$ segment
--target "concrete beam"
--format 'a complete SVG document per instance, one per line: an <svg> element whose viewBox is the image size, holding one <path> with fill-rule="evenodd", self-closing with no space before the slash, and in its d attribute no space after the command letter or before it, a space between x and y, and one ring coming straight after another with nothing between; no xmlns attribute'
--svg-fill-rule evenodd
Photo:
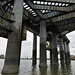
<svg viewBox="0 0 75 75"><path fill-rule="evenodd" d="M75 5L72 5L67 7L59 6L61 7L57 6L53 6L45 5L41 5L33 4L32 8L34 9L41 10L45 10L54 11L58 11L67 12L74 11L75 9Z"/></svg>
<svg viewBox="0 0 75 75"><path fill-rule="evenodd" d="M71 24L75 23L74 20L75 20L75 16L74 18L65 19L65 20L58 21L54 23L57 27L61 26L65 26L69 24L73 25Z"/></svg>
<svg viewBox="0 0 75 75"><path fill-rule="evenodd" d="M51 17L52 22L56 22L68 19L73 18L75 17L75 12L73 12L59 16L52 18Z"/></svg>
<svg viewBox="0 0 75 75"><path fill-rule="evenodd" d="M13 1L14 0L7 0L9 1L5 1L1 2L1 6L4 6Z"/></svg>
<svg viewBox="0 0 75 75"><path fill-rule="evenodd" d="M26 1L28 5L32 8L34 8L34 7L33 3L29 0L27 1ZM43 18L43 14L38 10L35 10L36 13L42 18Z"/></svg>
<svg viewBox="0 0 75 75"><path fill-rule="evenodd" d="M60 15L64 12L53 11L52 12L44 14L42 15L44 15L44 19L50 18L56 16Z"/></svg>
<svg viewBox="0 0 75 75"><path fill-rule="evenodd" d="M0 9L4 15L6 15L5 11L3 9L1 5L0 8ZM1 15L1 14L0 13L0 15Z"/></svg>
<svg viewBox="0 0 75 75"><path fill-rule="evenodd" d="M62 13L60 12L51 12L47 14L43 14L38 10L35 10L35 11L39 16L40 17L43 19L49 18L54 16L59 15ZM29 0L27 1L26 1L29 6L34 9L36 8L37 9L39 8L39 5L35 5L38 7L34 7L36 6ZM37 22L37 18L36 16L36 20ZM41 4L40 7L42 7ZM44 6L44 5L43 4L43 6Z"/></svg>
<svg viewBox="0 0 75 75"><path fill-rule="evenodd" d="M35 10L35 12L39 15L39 17L35 17L31 15L27 10L24 9L23 12L25 16L26 16L32 20L34 21L39 21L41 18L46 19L47 18L53 17L53 16L60 15L62 12L56 12L54 11L54 12L51 12L47 14L44 14L44 15L39 10ZM6 6L5 10L6 10L11 13L12 9L9 7L9 9L8 10L6 8L8 8L8 6ZM30 1L26 1L30 5L30 7L33 7L33 4ZM40 17L42 17L40 18Z"/></svg>
<svg viewBox="0 0 75 75"><path fill-rule="evenodd" d="M24 15L30 19L34 21L36 20L34 16L31 15L28 11L24 9L23 12Z"/></svg>
<svg viewBox="0 0 75 75"><path fill-rule="evenodd" d="M49 2L53 1L51 2L57 2L68 3L75 3L75 1L73 0L43 0L46 1L51 1Z"/></svg>
<svg viewBox="0 0 75 75"><path fill-rule="evenodd" d="M36 20L34 16L31 15L27 10L23 9L23 14L30 19L34 21ZM7 12L11 13L12 14L11 10L12 11L12 9L7 4L4 9L7 10ZM8 9L8 10L7 9Z"/></svg>
<svg viewBox="0 0 75 75"><path fill-rule="evenodd" d="M70 32L67 30L65 32L64 30L61 34L61 36L65 35Z"/></svg>
<svg viewBox="0 0 75 75"><path fill-rule="evenodd" d="M12 14L13 9L7 5L5 7L4 5L4 10L9 13Z"/></svg>
<svg viewBox="0 0 75 75"><path fill-rule="evenodd" d="M75 25L74 19L75 21L75 17L73 18L67 19L55 22L54 25L55 23L55 27L56 25L61 35L64 35L74 30L75 30L75 26L74 23ZM48 26L48 28L49 28L49 27Z"/></svg>
<svg viewBox="0 0 75 75"><path fill-rule="evenodd" d="M32 1L26 1L33 9L44 10L57 11L67 11L67 12L75 10L75 5L70 6L66 7L60 6L61 7L57 6L53 6L45 5L34 4L30 2Z"/></svg>
<svg viewBox="0 0 75 75"><path fill-rule="evenodd" d="M0 37L8 38L8 31L7 31L4 29L0 27Z"/></svg>
<svg viewBox="0 0 75 75"><path fill-rule="evenodd" d="M5 6L3 5L7 4L7 1L3 1L2 3L1 1L1 6Z"/></svg>
<svg viewBox="0 0 75 75"><path fill-rule="evenodd" d="M58 28L60 32L66 31L67 29L68 32L66 34L74 30L75 30L75 23L70 24L72 23L68 24L66 24L63 26L64 25L56 27Z"/></svg>
<svg viewBox="0 0 75 75"><path fill-rule="evenodd" d="M67 7L65 7L53 6L42 5L38 5L34 4L33 7L33 9L43 10L56 11L69 11L71 10Z"/></svg>

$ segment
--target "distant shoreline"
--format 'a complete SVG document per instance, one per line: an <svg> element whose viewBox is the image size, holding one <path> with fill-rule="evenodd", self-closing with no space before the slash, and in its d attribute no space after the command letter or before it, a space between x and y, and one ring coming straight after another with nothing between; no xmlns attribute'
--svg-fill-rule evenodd
<svg viewBox="0 0 75 75"><path fill-rule="evenodd" d="M22 60L32 60L32 58L19 58ZM0 58L1 59L6 59L4 58ZM71 59L71 60L75 60L75 59ZM36 59L39 60L39 58ZM46 59L49 60L51 59ZM59 58L58 60L60 60Z"/></svg>

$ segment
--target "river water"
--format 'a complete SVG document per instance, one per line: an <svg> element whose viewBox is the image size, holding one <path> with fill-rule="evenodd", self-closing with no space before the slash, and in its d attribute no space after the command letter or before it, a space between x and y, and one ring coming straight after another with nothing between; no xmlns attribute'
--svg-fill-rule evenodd
<svg viewBox="0 0 75 75"><path fill-rule="evenodd" d="M32 65L32 60L21 60L21 64L19 69L19 73L17 74L1 74L1 71L3 66L4 60L2 59L0 59L0 75L75 75L75 61L71 61L71 65L65 65L65 63L62 67L59 63L59 65L60 66L56 67L50 65L50 61L48 59L47 62L48 67L46 68L39 68L39 62L37 59L37 63L36 67L33 68ZM60 61L59 62L60 64Z"/></svg>

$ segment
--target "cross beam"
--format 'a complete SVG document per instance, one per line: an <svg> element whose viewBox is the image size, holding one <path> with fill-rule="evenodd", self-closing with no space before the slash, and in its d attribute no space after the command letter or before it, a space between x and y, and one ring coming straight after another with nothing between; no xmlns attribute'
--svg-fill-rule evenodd
<svg viewBox="0 0 75 75"><path fill-rule="evenodd" d="M24 9L23 12L23 14L29 18L30 19L34 21L35 19L35 17L31 15L28 11Z"/></svg>
<svg viewBox="0 0 75 75"><path fill-rule="evenodd" d="M44 19L58 15L62 14L59 12L54 12L56 11L53 12L49 12L51 13L45 14L43 15L39 10L35 10L36 13L37 11L37 14L41 17L35 17L29 13L25 8L24 11L24 15L26 16L30 19L34 21L39 21L42 17ZM29 1L25 1L32 7L33 4ZM11 10L10 6L8 11L11 13L12 8ZM5 9L8 8L8 5L7 5Z"/></svg>
<svg viewBox="0 0 75 75"><path fill-rule="evenodd" d="M68 30L69 32L68 33L75 30L75 23L71 23L73 24L68 24L63 26L59 26L58 28L60 33L61 32Z"/></svg>
<svg viewBox="0 0 75 75"><path fill-rule="evenodd" d="M58 12L54 11L47 14L42 14L39 10L35 10L35 11L40 17L44 19L56 16L56 15L60 15L62 12ZM35 8L33 3L29 0L25 2L30 6L30 7L34 9ZM38 8L38 7L37 6L37 8ZM37 17L36 16L36 18L37 18Z"/></svg>
<svg viewBox="0 0 75 75"><path fill-rule="evenodd" d="M69 3L75 3L75 0L44 0L42 1L47 1L58 2Z"/></svg>
<svg viewBox="0 0 75 75"><path fill-rule="evenodd" d="M55 22L63 20L68 19L75 17L75 12L73 12L63 15L57 17L51 18L52 22Z"/></svg>
<svg viewBox="0 0 75 75"><path fill-rule="evenodd" d="M44 14L43 15L45 19L50 18L56 16L63 14L63 12L52 11L52 12Z"/></svg>
<svg viewBox="0 0 75 75"><path fill-rule="evenodd" d="M32 16L27 10L24 9L23 11L23 14L29 18L30 19L34 21L35 20L34 16ZM7 12L11 13L12 9L8 5L5 7L5 10L7 10ZM7 9L8 9L8 10Z"/></svg>
<svg viewBox="0 0 75 75"><path fill-rule="evenodd" d="M8 4L14 0L9 0L7 1L3 1L1 4L1 6L4 6Z"/></svg>
<svg viewBox="0 0 75 75"><path fill-rule="evenodd" d="M43 10L56 11L63 11L67 12L75 10L75 5L70 6L66 7L53 6L43 5L41 5L33 4L32 8L35 9L39 10Z"/></svg>
<svg viewBox="0 0 75 75"><path fill-rule="evenodd" d="M53 6L42 5L38 5L34 4L33 7L33 9L44 10L57 11L70 11L68 7L65 7Z"/></svg>

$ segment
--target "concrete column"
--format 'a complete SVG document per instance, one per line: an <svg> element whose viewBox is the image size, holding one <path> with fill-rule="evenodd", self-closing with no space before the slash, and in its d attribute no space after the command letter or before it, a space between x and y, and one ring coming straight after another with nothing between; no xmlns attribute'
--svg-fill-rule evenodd
<svg viewBox="0 0 75 75"><path fill-rule="evenodd" d="M64 44L64 48L65 56L65 63L68 64L69 62L68 60L69 56L68 58L68 53L67 42L65 40Z"/></svg>
<svg viewBox="0 0 75 75"><path fill-rule="evenodd" d="M14 73L18 72L18 68L19 54L19 49L20 41L20 37L19 32L15 31L13 32L11 32L8 37L8 41L6 53L4 66L2 72L3 73Z"/></svg>
<svg viewBox="0 0 75 75"><path fill-rule="evenodd" d="M23 40L26 40L26 26L24 22L22 23L21 36L20 40L20 44L19 48L20 46L19 50L20 48L19 52L19 56L18 67L20 65L20 61L21 53L21 44Z"/></svg>
<svg viewBox="0 0 75 75"><path fill-rule="evenodd" d="M18 67L19 63L19 59L20 55L19 57L20 53L20 49L21 41L20 43L21 39L21 34L22 22L23 8L23 0L15 0L14 3L13 13L12 11L13 15L11 15L11 19L15 21L16 22L11 23L14 28L14 30L8 34L8 42L7 47L5 60L4 65L2 72L3 73L17 73L18 71L18 69L19 65Z"/></svg>
<svg viewBox="0 0 75 75"><path fill-rule="evenodd" d="M57 41L56 37L57 39L57 34L54 32L52 32L52 44L53 56L53 64L58 64L58 56L57 45Z"/></svg>
<svg viewBox="0 0 75 75"><path fill-rule="evenodd" d="M70 64L70 54L69 43L67 41L67 45L68 55L68 61Z"/></svg>
<svg viewBox="0 0 75 75"><path fill-rule="evenodd" d="M33 57L32 61L32 65L35 66L36 65L37 55L37 36L38 35L34 34L33 43L33 52L32 59Z"/></svg>
<svg viewBox="0 0 75 75"><path fill-rule="evenodd" d="M50 63L52 64L53 57L52 59L53 56L52 49L52 39L50 42Z"/></svg>
<svg viewBox="0 0 75 75"><path fill-rule="evenodd" d="M20 38L19 50L19 55L18 66L20 66L20 62L21 52L21 47L22 39L22 35Z"/></svg>
<svg viewBox="0 0 75 75"><path fill-rule="evenodd" d="M52 50L50 50L50 62L52 66L52 58L53 60L52 55L53 57L52 53L53 55Z"/></svg>
<svg viewBox="0 0 75 75"><path fill-rule="evenodd" d="M43 19L41 22L40 20L40 62L39 67L47 67L47 61L46 48L46 23Z"/></svg>
<svg viewBox="0 0 75 75"><path fill-rule="evenodd" d="M64 64L64 54L63 43L63 38L61 37L59 37L60 47L60 58L61 64Z"/></svg>

